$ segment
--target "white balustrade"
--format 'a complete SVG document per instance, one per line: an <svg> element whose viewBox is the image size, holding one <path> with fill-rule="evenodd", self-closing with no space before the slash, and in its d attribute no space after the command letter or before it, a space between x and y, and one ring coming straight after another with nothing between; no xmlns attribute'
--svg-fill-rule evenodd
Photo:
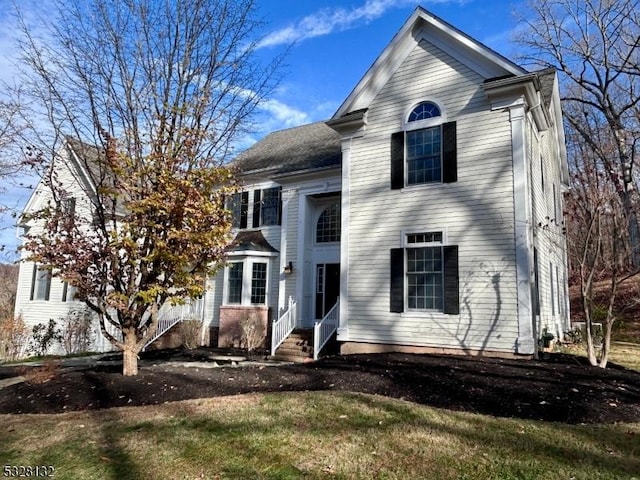
<svg viewBox="0 0 640 480"><path fill-rule="evenodd" d="M295 328L296 324L296 316L297 306L295 301L290 296L289 299L288 308L272 325L271 348L271 356L275 355L275 351Z"/></svg>
<svg viewBox="0 0 640 480"><path fill-rule="evenodd" d="M317 360L320 351L328 341L336 330L339 323L339 298L336 303L329 311L321 321L315 323L314 328L314 338L313 342L314 350L313 359Z"/></svg>

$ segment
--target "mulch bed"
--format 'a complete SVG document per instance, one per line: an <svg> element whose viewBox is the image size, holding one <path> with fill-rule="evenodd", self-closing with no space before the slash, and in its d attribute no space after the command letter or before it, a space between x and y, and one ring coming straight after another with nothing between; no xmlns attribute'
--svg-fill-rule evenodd
<svg viewBox="0 0 640 480"><path fill-rule="evenodd" d="M119 365L95 365L90 368L53 371L51 379L42 383L25 382L0 389L0 413L54 413L126 406L158 404L187 399L223 396L254 392L306 391L327 390L377 394L441 408L499 416L574 423L640 422L640 372L615 366L605 369L589 366L584 359L569 355L551 354L547 360L507 360L471 357L403 354L397 353L339 356L331 356L314 363L212 368L167 365L167 362L205 361L213 352L204 348L191 351L176 349L143 353L138 376L124 378ZM1 367L0 379L16 374L18 367Z"/></svg>

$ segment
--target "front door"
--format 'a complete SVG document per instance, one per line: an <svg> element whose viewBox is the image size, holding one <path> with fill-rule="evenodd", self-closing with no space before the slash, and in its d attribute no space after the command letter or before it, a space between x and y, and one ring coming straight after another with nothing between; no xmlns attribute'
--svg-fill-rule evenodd
<svg viewBox="0 0 640 480"><path fill-rule="evenodd" d="M315 310L315 316L316 320L321 320L338 301L340 290L340 264L317 264L316 269Z"/></svg>

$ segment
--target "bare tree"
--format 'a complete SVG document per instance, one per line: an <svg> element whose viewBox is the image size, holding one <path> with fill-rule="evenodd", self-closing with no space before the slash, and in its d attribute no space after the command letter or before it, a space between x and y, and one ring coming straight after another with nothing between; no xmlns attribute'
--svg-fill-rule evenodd
<svg viewBox="0 0 640 480"><path fill-rule="evenodd" d="M627 221L623 204L598 156L584 140L580 133L570 128L567 137L572 185L565 203L566 212L567 232L571 276L579 283L581 303L585 318L587 355L591 364L606 367L611 346L612 329L616 318L616 303L619 299L622 284L635 276L639 271L629 264L629 249ZM591 130L603 150L608 143L610 150L615 150L615 140L603 138L607 131L589 120L582 128ZM596 342L596 327L597 322L602 324L602 340L599 346Z"/></svg>
<svg viewBox="0 0 640 480"><path fill-rule="evenodd" d="M218 269L230 234L230 214L224 207L224 195L234 191L231 173L221 166L258 105L275 85L278 60L262 66L254 54L258 28L252 0L54 0L55 9L42 21L46 29L34 30L23 20L22 61L24 77L22 86L29 101L21 111L38 122L31 124L34 145L30 157L47 168L45 180L53 195L48 205L33 217L46 227L44 232L29 234L26 246L32 258L77 288L77 294L98 315L103 335L124 352L124 375L137 374L137 355L155 330L161 305L203 295L205 277ZM70 197L74 194L54 167L57 156L64 147L74 154L91 180L88 185L78 182L90 202L89 213L73 207ZM44 119L51 128L43 130Z"/></svg>
<svg viewBox="0 0 640 480"><path fill-rule="evenodd" d="M537 66L554 66L560 73L564 116L568 133L572 186L567 201L568 240L571 268L581 287L581 297L587 325L587 350L591 364L606 367L610 346L612 326L615 320L614 310L620 284L636 274L640 265L640 231L638 223L638 201L636 165L640 136L640 2L636 0L535 0L522 15L519 42L525 49L524 60ZM593 323L596 316L604 323L604 337L600 355L596 354L593 336ZM599 280L607 280L607 305L597 305L593 283Z"/></svg>
<svg viewBox="0 0 640 480"><path fill-rule="evenodd" d="M640 2L636 0L536 0L529 3L529 9L524 11L521 21L524 27L518 41L526 50L525 61L538 65L554 67L560 71L563 84L562 99L566 105L578 104L580 108L565 108L564 113L568 127L574 130L594 155L620 199L624 208L631 254L628 260L636 267L640 266L640 232L637 215L638 197L635 172L640 136L639 108L640 102ZM594 123L600 130L593 136Z"/></svg>
<svg viewBox="0 0 640 480"><path fill-rule="evenodd" d="M21 154L17 146L19 143L18 141L24 129L19 113L19 107L17 102L5 101L0 101L0 195L7 193L7 187L14 183L21 170L24 166ZM0 219L6 215L15 214L16 205L13 205L3 200L0 204ZM5 245L0 244L0 253L5 249ZM0 230L7 227L0 226Z"/></svg>

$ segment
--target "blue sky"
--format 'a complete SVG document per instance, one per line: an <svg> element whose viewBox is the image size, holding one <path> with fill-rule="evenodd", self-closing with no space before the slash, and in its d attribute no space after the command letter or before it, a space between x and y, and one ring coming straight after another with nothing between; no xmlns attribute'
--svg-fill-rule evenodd
<svg viewBox="0 0 640 480"><path fill-rule="evenodd" d="M263 39L258 53L266 59L278 54L288 45L293 44L288 55L280 86L262 107L255 133L243 141L241 148L247 147L271 131L330 118L416 7L420 5L467 34L509 58L515 58L515 48L510 40L517 23L513 12L522 6L522 0L402 0L257 0L260 14L266 22ZM10 14L10 0L0 0L0 80L12 81L12 60L15 55L13 19ZM11 218L3 218L0 222L0 244L7 245L8 252L0 253L0 261L14 258L11 252L16 246L15 229L11 228ZM21 209L31 193L28 189L9 186L0 201ZM22 0L21 7L34 11L46 9L46 0ZM34 184L38 179L22 178L24 184Z"/></svg>

